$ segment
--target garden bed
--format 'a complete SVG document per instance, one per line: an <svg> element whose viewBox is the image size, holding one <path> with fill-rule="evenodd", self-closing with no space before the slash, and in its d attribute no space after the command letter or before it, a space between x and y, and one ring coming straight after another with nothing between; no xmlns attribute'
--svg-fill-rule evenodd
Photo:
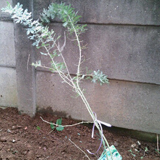
<svg viewBox="0 0 160 160"><path fill-rule="evenodd" d="M87 153L91 160L95 160L99 157L102 152L102 148L96 155L92 155L88 154L86 150L88 149L92 152L94 152L99 148L100 140L97 131L93 140L91 137L92 128L84 125L79 125L72 127L67 127L62 131L52 130L50 125L42 121L40 117L50 122L56 122L57 118L60 118L49 114L37 114L33 119L27 115L20 115L16 108L8 108L6 109L0 109L0 160L63 160L86 160L88 159L82 151L75 146L76 145L80 148ZM155 150L158 144L146 142L132 138L123 134L120 134L108 128L103 131L110 145L114 145L122 156L124 160L131 160L138 159L149 160L153 159L156 160L160 159L160 156ZM62 124L73 124L78 122L71 119L62 118ZM137 149L137 151L134 150Z"/></svg>

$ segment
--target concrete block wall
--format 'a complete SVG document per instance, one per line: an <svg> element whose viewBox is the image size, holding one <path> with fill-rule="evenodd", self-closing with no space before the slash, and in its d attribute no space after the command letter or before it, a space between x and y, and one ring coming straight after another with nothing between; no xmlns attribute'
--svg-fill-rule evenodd
<svg viewBox="0 0 160 160"><path fill-rule="evenodd" d="M3 107L7 107L5 106L12 107L18 107L17 96L17 92L16 73L16 65L15 54L14 35L14 25L10 18L9 19L9 15L4 13L0 11L0 106ZM6 6L6 2L7 1L3 0L0 3L0 8L4 7ZM13 3L11 2L13 1L9 0L10 3Z"/></svg>
<svg viewBox="0 0 160 160"><path fill-rule="evenodd" d="M83 68L87 67L94 70L100 69L109 76L110 84L102 86L85 81L81 84L86 90L85 93L93 110L97 113L98 119L110 123L114 126L155 133L160 133L159 117L160 109L160 95L160 74L159 70L160 66L160 9L160 0L121 0L123 1L116 0L110 1L98 0L62 0L67 4L71 4L82 17L80 23L87 23L88 29L82 38L87 45L87 49L82 52L86 60L83 64ZM17 87L17 105L20 110L34 116L36 110L39 111L49 108L56 114L59 113L64 116L70 116L75 119L91 120L88 113L80 99L72 98L73 94L71 89L60 81L58 75L52 74L45 70L40 69L36 70L29 65L36 60L41 60L45 65L49 65L49 59L38 54L38 51L34 49L26 38L25 33L25 29L21 26L14 24L14 43L13 47L15 51L9 54L15 55L16 64L8 57L0 61L1 65L5 66L13 64L12 70L16 73L16 77ZM31 0L27 1L21 0L13 0L13 4L19 2L24 4L24 7L33 12L33 16L36 20L44 7L45 9L52 2L63 2L60 0ZM69 64L69 68L72 74L75 74L75 67L71 64L76 63L76 50L74 45L67 41L67 45L65 49L66 55L66 59ZM59 34L63 34L63 29L58 21L49 25ZM6 15L2 14L0 23L13 24ZM0 40L0 45L9 36L5 35ZM0 101L0 105L5 104L5 102ZM3 80L0 79L0 87ZM5 55L2 50L0 54ZM0 78L3 74L0 71ZM8 69L4 66L3 70Z"/></svg>

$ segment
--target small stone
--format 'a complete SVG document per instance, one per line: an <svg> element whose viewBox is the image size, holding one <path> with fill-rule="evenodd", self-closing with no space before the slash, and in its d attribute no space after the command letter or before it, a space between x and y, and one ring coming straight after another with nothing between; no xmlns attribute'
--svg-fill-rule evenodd
<svg viewBox="0 0 160 160"><path fill-rule="evenodd" d="M27 130L27 126L23 129L26 130Z"/></svg>
<svg viewBox="0 0 160 160"><path fill-rule="evenodd" d="M136 144L132 144L131 146L132 148L136 147Z"/></svg>
<svg viewBox="0 0 160 160"><path fill-rule="evenodd" d="M138 141L137 142L137 143L140 147L141 143Z"/></svg>
<svg viewBox="0 0 160 160"><path fill-rule="evenodd" d="M26 150L22 153L25 155L26 155L28 151Z"/></svg>
<svg viewBox="0 0 160 160"><path fill-rule="evenodd" d="M16 125L18 126L12 126L11 130L12 129L13 130L22 128L23 127Z"/></svg>
<svg viewBox="0 0 160 160"><path fill-rule="evenodd" d="M0 142L6 142L7 141L6 137L0 137Z"/></svg>
<svg viewBox="0 0 160 160"><path fill-rule="evenodd" d="M114 144L115 148L116 147L119 145L117 141L115 141Z"/></svg>
<svg viewBox="0 0 160 160"><path fill-rule="evenodd" d="M16 129L16 126L12 126L12 130Z"/></svg>
<svg viewBox="0 0 160 160"><path fill-rule="evenodd" d="M43 147L43 150L46 151L48 149L45 147Z"/></svg>
<svg viewBox="0 0 160 160"><path fill-rule="evenodd" d="M9 133L11 133L13 132L9 129L7 129L8 134Z"/></svg>

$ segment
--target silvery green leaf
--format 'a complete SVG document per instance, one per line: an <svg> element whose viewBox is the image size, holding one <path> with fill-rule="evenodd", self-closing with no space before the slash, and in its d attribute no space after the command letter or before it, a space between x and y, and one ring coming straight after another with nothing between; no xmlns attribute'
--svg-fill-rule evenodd
<svg viewBox="0 0 160 160"><path fill-rule="evenodd" d="M41 55L43 55L47 56L49 54L41 52L40 51Z"/></svg>
<svg viewBox="0 0 160 160"><path fill-rule="evenodd" d="M36 68L40 66L41 66L41 61L40 60L35 63L32 63L32 67L33 66Z"/></svg>
<svg viewBox="0 0 160 160"><path fill-rule="evenodd" d="M63 27L66 27L68 23L69 22L65 22L64 24L63 22Z"/></svg>
<svg viewBox="0 0 160 160"><path fill-rule="evenodd" d="M93 77L92 82L96 83L97 82L101 83L99 84L101 85L105 83L109 83L109 82L106 75L105 74L104 75L102 71L98 70L99 71L94 71L93 73Z"/></svg>

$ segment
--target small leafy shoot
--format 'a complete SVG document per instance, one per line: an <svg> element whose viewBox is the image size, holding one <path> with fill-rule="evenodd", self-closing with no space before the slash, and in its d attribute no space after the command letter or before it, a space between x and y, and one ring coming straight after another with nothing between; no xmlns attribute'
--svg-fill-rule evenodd
<svg viewBox="0 0 160 160"><path fill-rule="evenodd" d="M59 126L55 128L57 129L55 130L60 131L61 131L65 128L61 125L62 123L62 118L58 119L57 118L56 124Z"/></svg>
<svg viewBox="0 0 160 160"><path fill-rule="evenodd" d="M41 130L40 126L35 127L38 129L36 130Z"/></svg>
<svg viewBox="0 0 160 160"><path fill-rule="evenodd" d="M109 82L106 75L105 74L104 75L102 71L98 70L99 71L94 71L93 73L93 77L92 82L94 83L99 82L100 84L101 85L106 83L110 83Z"/></svg>
<svg viewBox="0 0 160 160"><path fill-rule="evenodd" d="M62 118L58 119L57 118L56 123L57 125L61 125L62 123Z"/></svg>
<svg viewBox="0 0 160 160"><path fill-rule="evenodd" d="M43 48L45 52L40 52L41 55L50 57L51 63L51 71L59 74L62 79L64 83L68 84L80 97L84 103L96 126L99 131L101 136L103 140L104 149L106 150L106 145L109 147L107 140L103 134L103 131L98 127L99 125L97 119L92 110L89 103L84 94L83 89L81 89L80 84L81 80L86 79L91 79L93 83L99 82L101 85L108 82L107 76L101 71L94 71L91 75L90 70L86 69L87 74L81 74L81 65L83 61L82 49L87 48L80 39L82 33L86 32L86 25L82 25L79 23L81 16L78 16L77 14L71 6L72 5L65 5L65 3L51 3L48 7L48 9L44 9L38 20L34 20L32 17L32 13L28 12L28 9L24 10L21 4L19 3L13 7L8 3L7 7L2 9L3 12L7 12L11 14L11 18L15 20L13 22L22 24L26 30L28 38L32 41L32 45L38 49ZM46 24L56 19L54 18L59 18L62 22L62 24L68 37L70 34L74 34L70 37L67 38L74 42L78 48L78 64L76 64L77 67L76 76L73 78L68 68L68 64L66 62L63 50L66 44L65 39L62 47L59 42L61 41L59 36L55 33L53 29L49 29L51 28ZM62 119L57 119L56 123L50 123L50 126L53 132L55 127L57 131L61 131L65 128L62 125ZM41 61L36 61L38 62L32 63L32 66L46 68L41 63ZM37 128L39 130L41 129L38 125ZM73 61L72 65L75 65ZM77 55L72 55L75 56Z"/></svg>
<svg viewBox="0 0 160 160"><path fill-rule="evenodd" d="M65 128L61 125L57 127L56 128L57 131L61 131Z"/></svg>
<svg viewBox="0 0 160 160"><path fill-rule="evenodd" d="M56 124L53 124L51 121L50 126L53 131L56 127L57 132L58 131L62 131L64 128L65 127L61 125L62 123L62 118L56 120Z"/></svg>
<svg viewBox="0 0 160 160"><path fill-rule="evenodd" d="M53 131L55 127L53 123L51 121L50 126Z"/></svg>

